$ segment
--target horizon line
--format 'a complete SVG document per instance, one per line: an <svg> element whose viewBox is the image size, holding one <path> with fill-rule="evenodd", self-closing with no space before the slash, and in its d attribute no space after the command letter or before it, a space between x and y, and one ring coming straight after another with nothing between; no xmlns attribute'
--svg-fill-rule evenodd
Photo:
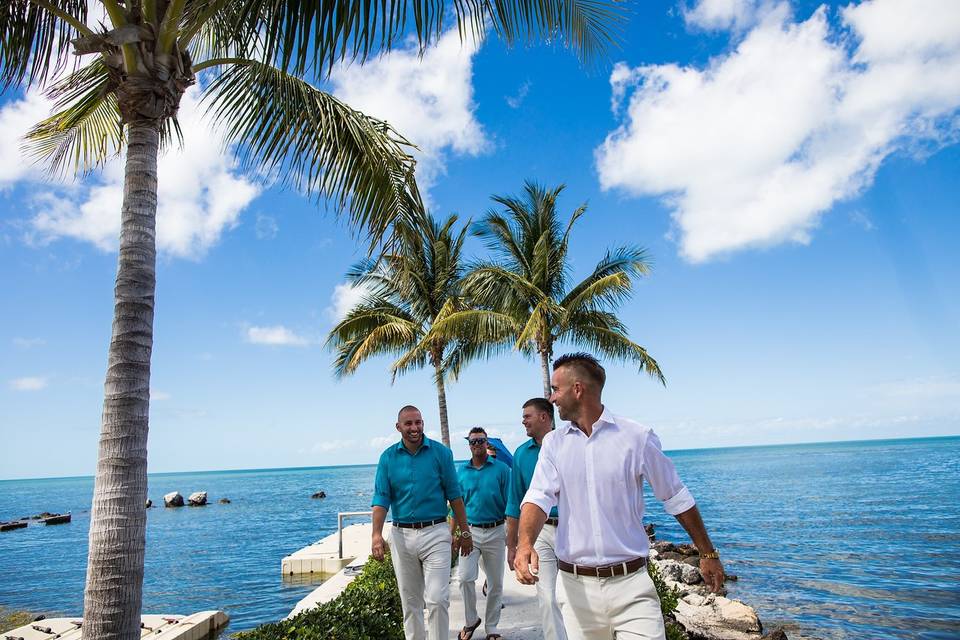
<svg viewBox="0 0 960 640"><path fill-rule="evenodd" d="M787 443L775 443L706 447L676 448L663 451L667 453L727 450L770 447L786 447L865 442L869 443L943 439L960 438L960 434L945 435L881 438L811 441ZM322 465L256 468L236 468L147 472L149 476L188 474L235 473L275 471L291 471L319 469L368 467L376 465L376 462L335 465ZM59 480L89 478L95 478L95 474L85 474L83 475L0 478L0 482L8 482L32 480Z"/></svg>

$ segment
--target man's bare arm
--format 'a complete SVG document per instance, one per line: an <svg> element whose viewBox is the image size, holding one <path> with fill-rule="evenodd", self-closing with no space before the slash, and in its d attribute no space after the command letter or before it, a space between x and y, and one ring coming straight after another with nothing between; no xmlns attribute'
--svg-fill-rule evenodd
<svg viewBox="0 0 960 640"><path fill-rule="evenodd" d="M519 540L514 563L514 567L518 581L524 584L534 584L538 579L534 573L539 571L539 559L533 548L534 543L539 535L547 519L547 515L538 505L531 503L524 503L521 508L521 516L519 522Z"/></svg>
<svg viewBox="0 0 960 640"><path fill-rule="evenodd" d="M376 559L381 561L384 557L385 551L385 545L382 533L386 518L387 511L384 507L376 506L372 506L372 523L373 525L371 555Z"/></svg>
<svg viewBox="0 0 960 640"><path fill-rule="evenodd" d="M506 517L506 543L508 554L507 556L509 569L513 570L518 543L519 519L510 517Z"/></svg>
<svg viewBox="0 0 960 640"><path fill-rule="evenodd" d="M693 507L675 516L679 522L687 532L696 547L701 554L710 553L715 550L707 532L701 516L697 507ZM701 557L700 570L705 582L713 592L718 593L722 588L724 580L724 569L719 559Z"/></svg>

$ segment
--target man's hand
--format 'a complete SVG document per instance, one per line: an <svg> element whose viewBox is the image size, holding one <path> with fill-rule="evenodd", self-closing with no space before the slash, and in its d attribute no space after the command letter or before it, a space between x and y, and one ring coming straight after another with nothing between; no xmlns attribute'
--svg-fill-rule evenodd
<svg viewBox="0 0 960 640"><path fill-rule="evenodd" d="M513 564L517 579L522 584L533 585L538 581L539 565L539 557L532 547L522 546L516 550L516 552Z"/></svg>
<svg viewBox="0 0 960 640"><path fill-rule="evenodd" d="M720 593L723 587L725 575L722 564L719 559L709 558L701 558L700 563L700 572L706 585L710 588L713 593Z"/></svg>
<svg viewBox="0 0 960 640"><path fill-rule="evenodd" d="M384 559L385 553L385 543L382 534L373 533L372 540L371 554L373 558L379 561Z"/></svg>
<svg viewBox="0 0 960 640"><path fill-rule="evenodd" d="M515 560L517 553L517 547L508 545L507 550L507 560L510 570L515 570Z"/></svg>
<svg viewBox="0 0 960 640"><path fill-rule="evenodd" d="M460 555L464 557L469 556L473 549L472 537L459 537L460 544L459 542Z"/></svg>

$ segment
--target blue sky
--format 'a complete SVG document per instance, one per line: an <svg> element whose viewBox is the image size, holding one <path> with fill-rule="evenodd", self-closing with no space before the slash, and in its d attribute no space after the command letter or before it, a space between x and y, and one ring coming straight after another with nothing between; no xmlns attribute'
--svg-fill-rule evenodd
<svg viewBox="0 0 960 640"><path fill-rule="evenodd" d="M525 178L568 187L559 205L566 214L583 201L590 205L571 244L575 274L584 275L608 247L627 242L648 247L656 267L621 313L633 336L659 360L669 381L665 389L629 367L608 365L607 406L654 426L667 449L960 433L960 298L957 294L960 184L960 8L951 0L918 3L888 0L833 5L708 0L633 5L622 48L595 69L585 69L567 51L548 46L507 50L494 40L464 46L450 33L420 61L408 49L364 66L338 69L326 87L353 105L392 122L421 147L421 178L434 213L477 218L490 206L489 195L518 193ZM233 149L221 150L214 130L197 115L196 94L186 95L182 112L188 145L161 160L158 281L149 448L151 471L370 463L394 436L395 411L406 402L422 407L429 431L438 429L435 391L427 373L413 373L390 386L387 359L372 361L350 379L335 382L322 339L351 298L343 273L365 250L344 223L316 203L237 171ZM89 474L94 471L116 260L120 162L75 184L50 183L18 156L16 140L49 106L39 94L8 93L0 98L0 321L0 478ZM512 355L473 365L447 392L454 435L481 424L514 445L521 441L520 404L541 391L538 364ZM479 241L470 239L468 254L483 255Z"/></svg>

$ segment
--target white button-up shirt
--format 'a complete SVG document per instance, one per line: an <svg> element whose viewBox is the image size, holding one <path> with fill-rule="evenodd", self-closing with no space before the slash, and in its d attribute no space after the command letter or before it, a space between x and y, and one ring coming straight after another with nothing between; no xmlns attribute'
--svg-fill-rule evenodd
<svg viewBox="0 0 960 640"><path fill-rule="evenodd" d="M556 553L558 558L567 562L590 566L604 566L648 555L649 541L643 527L644 504L643 479L647 480L668 514L677 515L695 506L693 497L680 479L672 462L663 454L659 440L652 430L632 420L611 414L605 407L589 438L573 424L562 425L545 437L537 466L523 502L535 504L546 513L558 505L559 517Z"/></svg>

